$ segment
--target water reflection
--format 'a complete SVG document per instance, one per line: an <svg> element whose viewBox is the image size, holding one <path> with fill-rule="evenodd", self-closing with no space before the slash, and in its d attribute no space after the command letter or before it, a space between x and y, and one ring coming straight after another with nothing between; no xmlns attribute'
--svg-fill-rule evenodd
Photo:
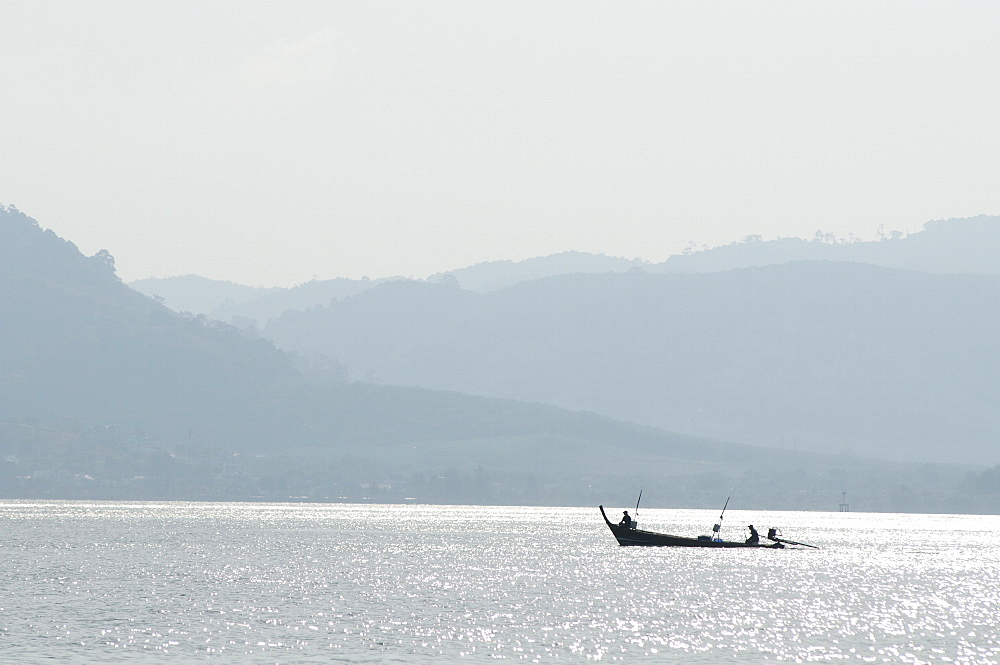
<svg viewBox="0 0 1000 665"><path fill-rule="evenodd" d="M0 568L5 595L1 612L6 658L28 663L55 659L151 662L167 654L184 659L239 656L239 662L436 662L499 657L533 662L648 659L658 662L996 662L1000 653L995 616L1000 605L1000 517L727 512L727 524L777 524L796 539L820 545L823 550L690 550L617 547L594 509L259 504L4 502L0 508L6 526ZM643 510L644 527L687 535L708 532L716 511Z"/></svg>

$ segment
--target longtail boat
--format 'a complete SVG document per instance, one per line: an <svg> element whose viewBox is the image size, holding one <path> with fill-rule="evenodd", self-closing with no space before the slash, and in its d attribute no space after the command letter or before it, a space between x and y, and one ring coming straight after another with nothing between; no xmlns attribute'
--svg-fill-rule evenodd
<svg viewBox="0 0 1000 665"><path fill-rule="evenodd" d="M755 548L782 549L787 545L802 546L818 549L813 546L783 539L778 536L775 529L769 529L767 537L768 543L759 540L741 541L730 541L722 540L717 536L700 536L695 538L645 531L634 527L634 521L627 525L622 523L616 524L609 521L602 504L599 509L607 525L621 546L695 547L712 548ZM719 525L715 525L715 534L719 534Z"/></svg>

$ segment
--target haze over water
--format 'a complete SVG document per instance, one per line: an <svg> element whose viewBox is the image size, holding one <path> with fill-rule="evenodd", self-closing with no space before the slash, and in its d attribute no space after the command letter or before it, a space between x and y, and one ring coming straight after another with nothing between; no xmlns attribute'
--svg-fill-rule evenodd
<svg viewBox="0 0 1000 665"><path fill-rule="evenodd" d="M594 508L556 508L300 504L49 502L8 501L0 504L5 536L0 543L0 621L1 659L10 662L218 662L263 663L465 662L501 659L531 662L746 662L995 663L1000 661L1000 516L727 511L723 534L729 539L741 538L746 524L781 527L786 538L817 544L822 550L729 551L618 547ZM718 516L717 510L639 510L640 527L685 535L707 533Z"/></svg>

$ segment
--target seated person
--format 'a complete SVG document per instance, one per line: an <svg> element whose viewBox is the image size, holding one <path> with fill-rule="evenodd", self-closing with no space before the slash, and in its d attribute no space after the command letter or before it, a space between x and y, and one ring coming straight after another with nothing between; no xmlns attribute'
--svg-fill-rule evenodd
<svg viewBox="0 0 1000 665"><path fill-rule="evenodd" d="M624 511L622 520L620 521L619 525L624 526L628 528L632 528L633 522L627 511Z"/></svg>
<svg viewBox="0 0 1000 665"><path fill-rule="evenodd" d="M754 544L759 542L759 534L751 523L748 527L750 531L750 537L746 539L746 543L750 544Z"/></svg>

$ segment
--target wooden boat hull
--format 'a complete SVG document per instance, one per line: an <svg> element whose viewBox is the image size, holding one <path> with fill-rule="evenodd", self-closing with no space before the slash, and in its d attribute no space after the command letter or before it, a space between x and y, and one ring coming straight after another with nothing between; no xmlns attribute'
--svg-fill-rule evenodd
<svg viewBox="0 0 1000 665"><path fill-rule="evenodd" d="M599 509L607 525L621 546L691 547L712 548L758 548L781 549L785 546L781 542L765 543L750 543L735 541L716 541L708 539L691 538L645 531L613 523L608 519L602 504Z"/></svg>

